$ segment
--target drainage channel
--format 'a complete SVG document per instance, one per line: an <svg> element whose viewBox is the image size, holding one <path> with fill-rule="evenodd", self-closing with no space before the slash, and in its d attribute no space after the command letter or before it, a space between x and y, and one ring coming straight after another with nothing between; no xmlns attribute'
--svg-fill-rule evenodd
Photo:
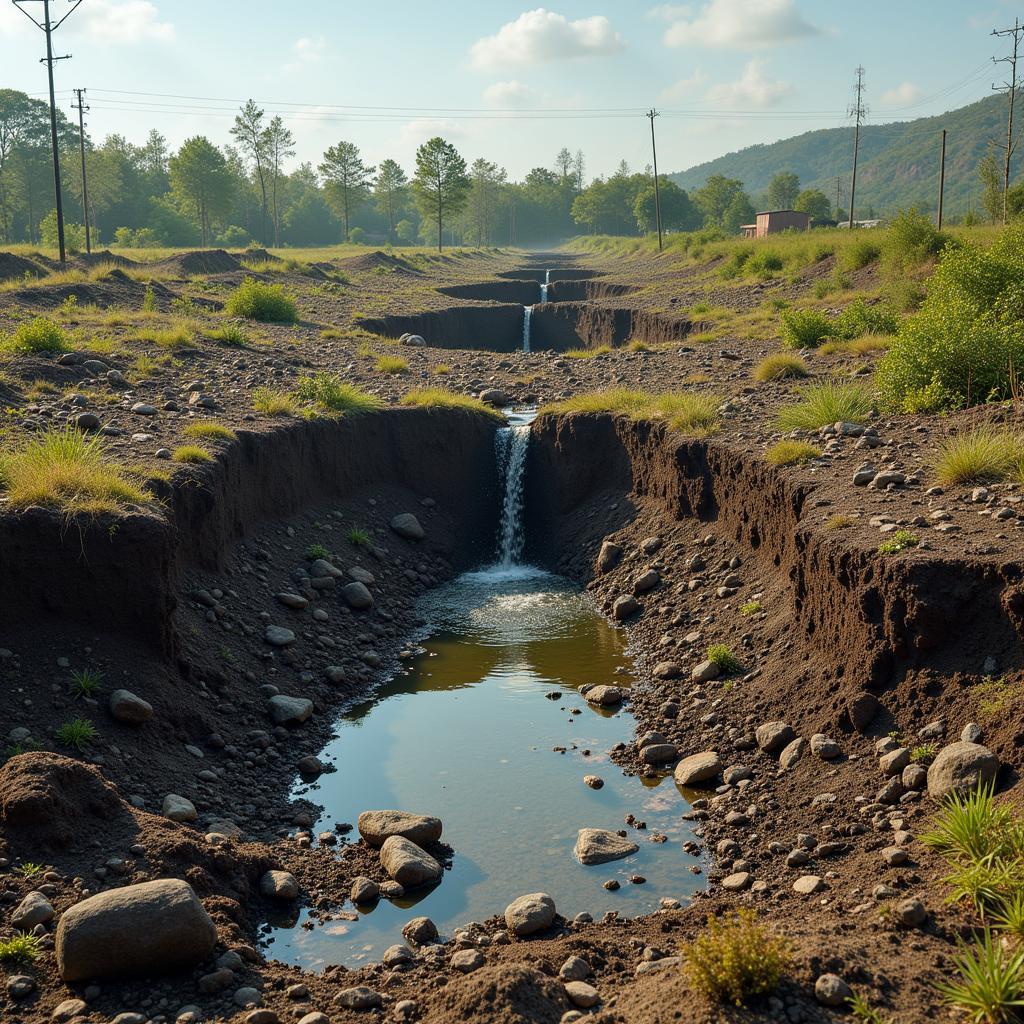
<svg viewBox="0 0 1024 1024"><path fill-rule="evenodd" d="M695 871L700 861L681 848L695 834L681 816L690 805L671 777L626 777L607 755L611 747L632 737L629 711L592 708L576 691L583 683L609 683L628 690L634 679L623 636L599 615L585 592L567 580L521 562L525 466L532 412L514 414L496 437L496 457L505 485L495 564L463 576L427 595L419 608L427 625L418 638L418 656L373 695L344 714L322 756L338 770L294 791L326 806L315 832L354 822L363 810L392 808L433 815L443 820L443 840L455 851L439 885L366 906L341 908L322 921L303 910L298 920L268 927L269 956L316 970L337 962L352 967L378 960L389 946L403 942L401 928L413 916L430 916L444 936L471 921L484 921L523 893L542 891L552 896L560 913L569 917L586 910L596 918L611 910L630 917L656 910L664 896L682 899L703 885ZM597 866L582 866L573 853L579 828L625 830L638 849L632 856ZM598 776L604 785L591 789L583 777ZM647 823L643 829L626 826L626 819Z"/></svg>

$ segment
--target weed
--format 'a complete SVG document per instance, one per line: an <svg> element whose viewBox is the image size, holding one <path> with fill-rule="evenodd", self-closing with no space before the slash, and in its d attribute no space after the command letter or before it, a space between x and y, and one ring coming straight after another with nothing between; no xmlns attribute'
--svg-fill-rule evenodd
<svg viewBox="0 0 1024 1024"><path fill-rule="evenodd" d="M890 555L899 553L910 548L915 547L919 544L919 538L914 534L906 530L897 530L892 534L888 540L879 545L878 552L883 555Z"/></svg>
<svg viewBox="0 0 1024 1024"><path fill-rule="evenodd" d="M236 324L228 324L208 332L207 336L212 340L229 347L246 347L249 343L249 337L242 327Z"/></svg>
<svg viewBox="0 0 1024 1024"><path fill-rule="evenodd" d="M228 298L224 309L230 315L261 322L270 322L293 323L298 321L298 311L295 299L279 284L267 284L252 278L246 278Z"/></svg>
<svg viewBox="0 0 1024 1024"><path fill-rule="evenodd" d="M1012 816L1005 807L996 805L992 785L980 785L967 794L951 793L934 819L931 830L921 835L922 842L940 853L949 860L962 860L983 861L1007 852L1007 839L1013 824Z"/></svg>
<svg viewBox="0 0 1024 1024"><path fill-rule="evenodd" d="M588 392L543 408L542 413L562 414L575 412L588 413L608 413L627 416L635 420L663 420L674 430L698 436L707 436L718 428L718 400L711 395L669 392L655 393L622 389L610 389L602 391Z"/></svg>
<svg viewBox="0 0 1024 1024"><path fill-rule="evenodd" d="M301 378L298 383L297 393L300 399L313 403L322 410L340 415L365 413L379 409L382 404L379 399L344 381L337 375L321 371L312 377Z"/></svg>
<svg viewBox="0 0 1024 1024"><path fill-rule="evenodd" d="M816 309L793 309L781 312L781 336L784 347L791 348L817 347L827 337L833 334L833 323L827 315Z"/></svg>
<svg viewBox="0 0 1024 1024"><path fill-rule="evenodd" d="M936 987L947 1003L966 1013L976 1024L1000 1024L1019 1019L1019 1012L1024 1006L1024 948L1006 949L988 928L970 944L962 943L959 952L953 959L954 967L960 976L958 980L939 982Z"/></svg>
<svg viewBox="0 0 1024 1024"><path fill-rule="evenodd" d="M98 734L96 728L90 720L82 718L76 718L63 723L57 730L56 737L59 743L64 746L82 752L97 738Z"/></svg>
<svg viewBox="0 0 1024 1024"><path fill-rule="evenodd" d="M760 362L754 371L754 378L759 381L768 381L789 378L800 378L808 376L809 371L807 365L798 355L790 353L776 353L768 356Z"/></svg>
<svg viewBox="0 0 1024 1024"><path fill-rule="evenodd" d="M983 426L951 436L941 443L933 467L938 481L945 485L994 482L1004 479L1019 461L1024 453L1024 444L1021 437L1009 431Z"/></svg>
<svg viewBox="0 0 1024 1024"><path fill-rule="evenodd" d="M825 528L832 530L848 528L853 524L853 519L849 515L841 514L834 514L825 522Z"/></svg>
<svg viewBox="0 0 1024 1024"><path fill-rule="evenodd" d="M561 354L566 358L575 359L589 359L593 358L611 353L612 349L610 345L602 345L591 348L579 348L567 350Z"/></svg>
<svg viewBox="0 0 1024 1024"><path fill-rule="evenodd" d="M19 864L14 870L24 878L29 879L37 876L43 873L44 869L44 865L29 861Z"/></svg>
<svg viewBox="0 0 1024 1024"><path fill-rule="evenodd" d="M763 606L760 600L752 600L740 605L740 613L745 616L756 614L763 610Z"/></svg>
<svg viewBox="0 0 1024 1024"><path fill-rule="evenodd" d="M872 409L872 396L864 389L856 385L827 383L805 387L799 390L800 402L781 407L778 416L779 428L786 431L794 429L817 430L824 426L838 422L864 423Z"/></svg>
<svg viewBox="0 0 1024 1024"><path fill-rule="evenodd" d="M734 654L729 646L724 644L712 644L707 650L706 659L714 664L724 676L742 671L742 664Z"/></svg>
<svg viewBox="0 0 1024 1024"><path fill-rule="evenodd" d="M172 454L172 460L176 462L187 464L193 464L208 463L214 461L213 456L206 450L196 445L183 445L175 449Z"/></svg>
<svg viewBox="0 0 1024 1024"><path fill-rule="evenodd" d="M1 347L18 354L29 354L43 352L63 352L67 350L67 342L65 332L58 324L46 317L37 317L32 320L19 325L14 332Z"/></svg>
<svg viewBox="0 0 1024 1024"><path fill-rule="evenodd" d="M155 314L157 311L157 307L155 294L151 284L147 284L141 306L141 312L147 314Z"/></svg>
<svg viewBox="0 0 1024 1024"><path fill-rule="evenodd" d="M40 939L34 934L18 932L12 938L0 940L0 963L9 964L29 964L36 960L42 951Z"/></svg>
<svg viewBox="0 0 1024 1024"><path fill-rule="evenodd" d="M252 394L254 411L269 416L297 416L300 410L294 395L264 387L254 389Z"/></svg>
<svg viewBox="0 0 1024 1024"><path fill-rule="evenodd" d="M808 442L799 440L784 439L772 445L765 453L766 460L770 465L778 466L801 465L821 456L822 452L820 448Z"/></svg>
<svg viewBox="0 0 1024 1024"><path fill-rule="evenodd" d="M855 992L848 1000L851 1015L862 1024L892 1024L878 1010L872 1007L861 994Z"/></svg>
<svg viewBox="0 0 1024 1024"><path fill-rule="evenodd" d="M374 365L375 371L390 374L402 374L408 371L408 362L403 358L396 356L383 355L378 357Z"/></svg>
<svg viewBox="0 0 1024 1024"><path fill-rule="evenodd" d="M183 432L187 436L193 438L205 438L229 441L237 440L237 435L235 431L225 425L211 421L202 421L186 426Z"/></svg>
<svg viewBox="0 0 1024 1024"><path fill-rule="evenodd" d="M315 543L306 547L305 555L306 559L310 561L320 559L331 561L333 558L333 554L323 544Z"/></svg>
<svg viewBox="0 0 1024 1024"><path fill-rule="evenodd" d="M70 689L73 695L81 697L92 697L98 692L102 678L101 674L94 670L86 669L79 671L73 671Z"/></svg>
<svg viewBox="0 0 1024 1024"><path fill-rule="evenodd" d="M933 743L925 743L914 746L911 750L910 758L912 762L924 765L929 765L934 760L938 753L939 749L937 744Z"/></svg>
<svg viewBox="0 0 1024 1024"><path fill-rule="evenodd" d="M881 247L874 239L860 237L844 250L840 263L843 269L852 272L861 269L878 259L881 254Z"/></svg>
<svg viewBox="0 0 1024 1024"><path fill-rule="evenodd" d="M990 718L1002 714L1015 701L1021 696L1019 688L1006 677L1000 677L995 679L988 679L972 687L972 692L978 696L978 710L983 717Z"/></svg>
<svg viewBox="0 0 1024 1024"><path fill-rule="evenodd" d="M447 364L437 364L430 368L431 375L446 375L451 373L451 366Z"/></svg>
<svg viewBox="0 0 1024 1024"><path fill-rule="evenodd" d="M900 276L938 255L951 240L950 236L938 230L930 219L919 213L915 207L899 212L891 221L884 237L881 253L883 270L889 276Z"/></svg>
<svg viewBox="0 0 1024 1024"><path fill-rule="evenodd" d="M463 409L486 415L497 420L505 419L501 413L477 399L441 388L440 387L414 389L407 393L401 400L402 405L430 408L436 408Z"/></svg>
<svg viewBox="0 0 1024 1024"><path fill-rule="evenodd" d="M180 322L168 328L144 328L136 332L134 336L135 340L154 344L170 351L178 351L193 348L194 333L190 325L184 322Z"/></svg>
<svg viewBox="0 0 1024 1024"><path fill-rule="evenodd" d="M347 535L348 541L355 546L360 547L369 547L371 538L369 534L365 529L357 528L351 528Z"/></svg>

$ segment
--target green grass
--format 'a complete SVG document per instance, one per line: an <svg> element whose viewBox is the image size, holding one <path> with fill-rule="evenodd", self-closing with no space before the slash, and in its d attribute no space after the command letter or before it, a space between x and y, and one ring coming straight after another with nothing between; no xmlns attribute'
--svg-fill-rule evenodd
<svg viewBox="0 0 1024 1024"><path fill-rule="evenodd" d="M46 352L63 352L68 350L67 339L64 331L58 324L46 317L40 316L18 326L10 337L0 344L0 348L20 354L30 354Z"/></svg>
<svg viewBox="0 0 1024 1024"><path fill-rule="evenodd" d="M612 347L608 345L602 345L592 348L579 348L566 350L561 354L566 358L580 360L591 359L603 355L611 353Z"/></svg>
<svg viewBox="0 0 1024 1024"><path fill-rule="evenodd" d="M826 338L831 336L834 330L833 322L827 315L819 310L809 308L785 310L780 315L781 326L780 330L783 346L789 348L815 348Z"/></svg>
<svg viewBox="0 0 1024 1024"><path fill-rule="evenodd" d="M890 538L881 544L878 549L879 554L886 555L890 555L899 553L910 548L915 547L919 544L919 538L911 532L904 530L898 530L891 534Z"/></svg>
<svg viewBox="0 0 1024 1024"><path fill-rule="evenodd" d="M338 375L320 371L312 377L301 378L298 383L297 394L301 400L312 403L319 409L336 415L359 414L379 410L382 406L381 400L354 386L343 381Z"/></svg>
<svg viewBox="0 0 1024 1024"><path fill-rule="evenodd" d="M32 440L21 450L0 453L0 488L6 495L11 508L23 508L35 505L56 508L69 515L81 513L97 515L119 511L130 505L148 503L153 497L132 480L121 466L108 461L99 438L87 438L77 430L53 430Z"/></svg>
<svg viewBox="0 0 1024 1024"><path fill-rule="evenodd" d="M436 364L430 368L430 373L434 375L446 375L452 372L451 366L447 364Z"/></svg>
<svg viewBox="0 0 1024 1024"><path fill-rule="evenodd" d="M934 760L939 751L938 745L934 743L926 743L915 745L911 750L910 758L913 763L928 765Z"/></svg>
<svg viewBox="0 0 1024 1024"><path fill-rule="evenodd" d="M184 445L176 448L172 454L172 460L179 463L188 464L195 464L208 463L214 461L214 457L207 451L201 447L196 445Z"/></svg>
<svg viewBox="0 0 1024 1024"><path fill-rule="evenodd" d="M402 374L407 372L409 367L408 361L401 357L396 356L382 355L375 362L374 367L377 372L392 374Z"/></svg>
<svg viewBox="0 0 1024 1024"><path fill-rule="evenodd" d="M39 937L32 934L19 932L7 939L0 939L0 963L7 965L25 965L30 964L36 960L42 952L42 948Z"/></svg>
<svg viewBox="0 0 1024 1024"><path fill-rule="evenodd" d="M353 528L348 531L347 537L348 541L355 546L360 547L368 547L371 539L369 534L365 529L357 528Z"/></svg>
<svg viewBox="0 0 1024 1024"><path fill-rule="evenodd" d="M721 673L725 675L734 674L742 670L742 664L727 644L714 644L708 647L706 656L708 660L718 667Z"/></svg>
<svg viewBox="0 0 1024 1024"><path fill-rule="evenodd" d="M243 328L236 324L228 324L208 332L207 337L223 345L231 347L247 347L249 343L249 337Z"/></svg>
<svg viewBox="0 0 1024 1024"><path fill-rule="evenodd" d="M778 416L779 428L786 431L795 429L814 430L838 422L848 422L862 424L867 420L872 408L872 396L863 388L856 385L826 382L818 385L809 385L799 390L800 401L781 407Z"/></svg>
<svg viewBox="0 0 1024 1024"><path fill-rule="evenodd" d="M99 672L89 669L72 672L72 680L70 688L72 694L81 697L92 697L98 692L102 678Z"/></svg>
<svg viewBox="0 0 1024 1024"><path fill-rule="evenodd" d="M180 322L166 328L146 327L139 330L133 335L134 340L150 343L169 351L179 351L194 348L194 331L190 324L184 322Z"/></svg>
<svg viewBox="0 0 1024 1024"><path fill-rule="evenodd" d="M715 432L719 424L718 399L711 395L680 392L653 393L623 389L610 389L590 392L544 407L540 410L542 414L593 413L606 413L627 416L635 420L663 420L674 430L695 436L707 436Z"/></svg>
<svg viewBox="0 0 1024 1024"><path fill-rule="evenodd" d="M225 425L211 421L203 421L187 425L183 432L189 438L205 438L229 441L237 440L237 435L235 431Z"/></svg>
<svg viewBox="0 0 1024 1024"><path fill-rule="evenodd" d="M246 278L228 298L225 304L225 312L230 315L260 322L293 323L298 321L298 310L296 300L279 284L267 284L252 278Z"/></svg>
<svg viewBox="0 0 1024 1024"><path fill-rule="evenodd" d="M29 861L21 863L13 870L23 878L29 879L37 876L43 873L44 869L44 865L34 862Z"/></svg>
<svg viewBox="0 0 1024 1024"><path fill-rule="evenodd" d="M921 841L951 861L971 861L980 862L1009 854L1013 845L1013 817L1005 806L996 804L993 786L979 786L967 794L952 793L932 820L930 829L921 835Z"/></svg>
<svg viewBox="0 0 1024 1024"><path fill-rule="evenodd" d="M961 943L959 953L953 957L953 966L960 977L941 981L935 987L949 1005L966 1014L969 1019L977 1024L1003 1024L1019 1020L1024 1006L1024 948L1007 949L992 931L986 928L982 934L975 937L972 943Z"/></svg>
<svg viewBox="0 0 1024 1024"><path fill-rule="evenodd" d="M789 378L798 378L807 377L809 373L806 363L798 355L791 353L776 353L768 356L759 363L753 374L755 379L761 382Z"/></svg>
<svg viewBox="0 0 1024 1024"><path fill-rule="evenodd" d="M56 737L59 743L63 746L82 752L98 737L97 730L90 720L82 718L76 718L63 723L57 730Z"/></svg>
<svg viewBox="0 0 1024 1024"><path fill-rule="evenodd" d="M294 395L264 387L254 389L252 395L254 411L269 416L297 416L300 411L300 407Z"/></svg>
<svg viewBox="0 0 1024 1024"><path fill-rule="evenodd" d="M496 420L504 420L503 415L492 407L473 397L456 393L441 387L412 389L401 400L401 405L429 408L463 409L485 415Z"/></svg>
<svg viewBox="0 0 1024 1024"><path fill-rule="evenodd" d="M765 454L766 461L775 466L785 466L803 464L821 456L822 452L820 448L806 441L785 439L774 444L768 448Z"/></svg>
<svg viewBox="0 0 1024 1024"><path fill-rule="evenodd" d="M979 713L985 718L989 718L1001 715L1021 697L1021 690L1019 684L1014 683L1009 677L1002 677L986 679L974 685L971 689L972 694L977 697Z"/></svg>
<svg viewBox="0 0 1024 1024"><path fill-rule="evenodd" d="M740 606L740 613L745 616L756 614L763 610L763 606L760 600L752 600L747 602L746 602Z"/></svg>
<svg viewBox="0 0 1024 1024"><path fill-rule="evenodd" d="M708 915L707 931L692 942L681 948L685 974L692 990L713 1002L740 1005L746 1000L773 992L792 963L788 943L757 922L756 913L748 908L718 918Z"/></svg>
<svg viewBox="0 0 1024 1024"><path fill-rule="evenodd" d="M331 551L323 545L318 543L310 544L306 549L305 554L306 559L311 561L318 559L329 561L333 560L333 555Z"/></svg>
<svg viewBox="0 0 1024 1024"><path fill-rule="evenodd" d="M1000 482L1019 466L1024 452L1024 439L1012 432L983 426L949 437L940 444L933 466L937 481L945 486Z"/></svg>
<svg viewBox="0 0 1024 1024"><path fill-rule="evenodd" d="M895 1024L890 1020L884 1017L878 1009L871 1007L863 995L855 992L848 1000L851 1016L862 1024Z"/></svg>

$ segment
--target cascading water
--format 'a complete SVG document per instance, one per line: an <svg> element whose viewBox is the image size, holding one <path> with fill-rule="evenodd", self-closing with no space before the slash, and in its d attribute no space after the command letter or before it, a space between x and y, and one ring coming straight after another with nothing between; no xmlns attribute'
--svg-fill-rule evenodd
<svg viewBox="0 0 1024 1024"><path fill-rule="evenodd" d="M550 268L545 273L545 279L540 288L541 297L540 299L541 303L547 302L548 287L550 282Z"/></svg>
<svg viewBox="0 0 1024 1024"><path fill-rule="evenodd" d="M504 494L499 527L497 550L497 567L505 569L518 565L524 547L525 537L522 519L526 457L530 435L530 424L533 418L532 413L509 414L509 425L497 431L495 441L498 467L504 476Z"/></svg>
<svg viewBox="0 0 1024 1024"><path fill-rule="evenodd" d="M522 339L523 351L527 353L531 351L530 341L531 327L531 322L533 306L524 306L523 334Z"/></svg>

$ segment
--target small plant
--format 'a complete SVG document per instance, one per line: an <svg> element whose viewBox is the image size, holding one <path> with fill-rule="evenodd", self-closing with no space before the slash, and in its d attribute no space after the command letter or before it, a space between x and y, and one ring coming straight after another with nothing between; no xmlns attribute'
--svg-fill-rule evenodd
<svg viewBox="0 0 1024 1024"><path fill-rule="evenodd" d="M807 365L798 355L791 353L775 353L762 360L755 369L753 374L756 380L763 382L788 378L800 378L808 376L809 372Z"/></svg>
<svg viewBox="0 0 1024 1024"><path fill-rule="evenodd" d="M583 360L595 358L597 356L610 354L612 350L611 346L607 345L603 345L590 348L577 348L567 350L561 354L566 358Z"/></svg>
<svg viewBox="0 0 1024 1024"><path fill-rule="evenodd" d="M972 687L972 693L977 696L979 713L987 719L1003 713L1021 696L1020 688L1006 677L985 679Z"/></svg>
<svg viewBox="0 0 1024 1024"><path fill-rule="evenodd" d="M929 765L935 758L938 754L939 750L937 743L925 743L912 747L910 757L911 761L918 764Z"/></svg>
<svg viewBox="0 0 1024 1024"><path fill-rule="evenodd" d="M748 616L756 614L763 610L763 606L760 600L753 600L746 602L740 606L741 615Z"/></svg>
<svg viewBox="0 0 1024 1024"><path fill-rule="evenodd" d="M463 409L489 416L494 419L503 420L503 415L492 407L471 396L463 395L438 387L412 389L401 400L401 405L429 408Z"/></svg>
<svg viewBox="0 0 1024 1024"><path fill-rule="evenodd" d="M431 375L446 375L451 373L451 366L447 364L437 364L430 368Z"/></svg>
<svg viewBox="0 0 1024 1024"><path fill-rule="evenodd" d="M208 338L228 347L246 347L249 343L249 338L243 328L236 324L228 324L209 332Z"/></svg>
<svg viewBox="0 0 1024 1024"><path fill-rule="evenodd" d="M92 669L86 669L72 672L72 681L70 689L73 695L80 697L92 697L98 692L102 678L101 674Z"/></svg>
<svg viewBox="0 0 1024 1024"><path fill-rule="evenodd" d="M1008 852L1008 837L1012 834L1013 819L1006 807L995 805L993 786L980 785L965 796L955 792L947 797L943 806L934 819L932 829L921 836L922 843L938 851L949 861L986 861Z"/></svg>
<svg viewBox="0 0 1024 1024"><path fill-rule="evenodd" d="M294 396L288 393L279 391L264 387L254 389L252 394L254 411L269 416L295 416L299 414L300 408Z"/></svg>
<svg viewBox="0 0 1024 1024"><path fill-rule="evenodd" d="M773 444L765 453L765 457L769 464L776 466L783 466L803 464L821 456L822 452L820 448L806 441L786 439Z"/></svg>
<svg viewBox="0 0 1024 1024"><path fill-rule="evenodd" d="M878 259L881 254L881 246L871 238L859 237L854 242L843 249L840 261L842 268L848 271L854 271L859 270Z"/></svg>
<svg viewBox="0 0 1024 1024"><path fill-rule="evenodd" d="M853 523L853 519L849 515L841 514L833 514L825 523L825 528L831 530L843 529L850 527Z"/></svg>
<svg viewBox="0 0 1024 1024"><path fill-rule="evenodd" d="M157 311L157 307L155 294L151 284L147 284L141 306L141 312L145 314L155 314Z"/></svg>
<svg viewBox="0 0 1024 1024"><path fill-rule="evenodd" d="M948 438L940 445L934 465L936 477L940 483L951 486L965 484L996 482L1004 479L1019 462L1024 454L1024 444L1021 437L1011 432L982 426Z"/></svg>
<svg viewBox="0 0 1024 1024"><path fill-rule="evenodd" d="M338 375L320 371L312 377L301 378L298 383L297 394L300 399L313 403L325 411L341 415L363 413L378 410L381 406L380 400L355 386L344 382Z"/></svg>
<svg viewBox="0 0 1024 1024"><path fill-rule="evenodd" d="M896 554L913 547L919 545L919 538L911 532L904 530L897 530L891 535L890 539L882 543L878 549L879 554L886 555Z"/></svg>
<svg viewBox="0 0 1024 1024"><path fill-rule="evenodd" d="M64 723L58 728L56 735L58 742L64 746L81 752L97 738L98 734L96 728L90 720L81 718L76 718Z"/></svg>
<svg viewBox="0 0 1024 1024"><path fill-rule="evenodd" d="M383 355L378 357L374 365L376 371L389 374L401 374L407 372L409 364L406 359L396 356Z"/></svg>
<svg viewBox="0 0 1024 1024"><path fill-rule="evenodd" d="M892 1024L877 1009L873 1008L861 994L855 992L848 1000L851 1016L863 1024Z"/></svg>
<svg viewBox="0 0 1024 1024"><path fill-rule="evenodd" d="M707 650L707 660L714 664L724 676L735 673L742 669L742 664L735 656L729 646L724 644L713 644Z"/></svg>
<svg viewBox="0 0 1024 1024"><path fill-rule="evenodd" d="M329 549L323 545L318 543L310 544L306 549L305 554L306 559L311 561L321 559L328 561L332 560L333 556Z"/></svg>
<svg viewBox="0 0 1024 1024"><path fill-rule="evenodd" d="M961 977L957 980L939 982L936 987L947 1003L966 1013L977 1024L1001 1024L1019 1019L1019 1012L1024 1006L1024 948L1006 949L987 927L983 934L975 938L971 944L961 943L960 951L953 959L955 968Z"/></svg>
<svg viewBox="0 0 1024 1024"><path fill-rule="evenodd" d="M352 528L347 535L348 541L355 546L360 547L368 547L371 539L369 534L366 530L359 528Z"/></svg>
<svg viewBox="0 0 1024 1024"><path fill-rule="evenodd" d="M714 1002L740 1005L748 998L773 992L792 962L787 943L757 923L755 911L742 909L719 920L709 915L707 920L708 931L681 949L685 973L693 989Z"/></svg>
<svg viewBox="0 0 1024 1024"><path fill-rule="evenodd" d="M67 343L64 330L58 324L46 317L37 317L32 320L19 325L3 346L9 350L21 354L30 354L44 352L63 352L67 350Z"/></svg>
<svg viewBox="0 0 1024 1024"><path fill-rule="evenodd" d="M187 464L195 464L206 463L214 461L213 456L206 450L196 445L184 445L176 448L172 454L172 460L176 462Z"/></svg>
<svg viewBox="0 0 1024 1024"><path fill-rule="evenodd" d="M816 309L794 309L783 311L780 316L781 324L781 336L784 347L791 348L816 347L825 339L834 333L834 325L827 315Z"/></svg>
<svg viewBox="0 0 1024 1024"><path fill-rule="evenodd" d="M321 329L320 333L320 337L326 340L333 340L342 338L344 336L342 331L336 328L331 328L330 327Z"/></svg>
<svg viewBox="0 0 1024 1024"><path fill-rule="evenodd" d="M252 278L246 278L228 298L224 308L228 315L263 322L295 323L298 319L298 311L295 299L279 284L267 284Z"/></svg>
<svg viewBox="0 0 1024 1024"><path fill-rule="evenodd" d="M169 351L179 351L193 348L194 334L192 327L187 322L180 322L170 327L164 328L144 328L136 332L134 336L135 340L151 343Z"/></svg>
<svg viewBox="0 0 1024 1024"><path fill-rule="evenodd" d="M222 424L210 421L204 421L188 425L184 430L185 435L192 438L206 438L229 441L237 439L236 431Z"/></svg>
<svg viewBox="0 0 1024 1024"><path fill-rule="evenodd" d="M813 430L838 422L865 423L872 409L872 399L867 391L856 385L829 383L807 386L799 390L800 402L781 407L778 416L778 426L785 431L796 429Z"/></svg>
<svg viewBox="0 0 1024 1024"><path fill-rule="evenodd" d="M32 934L19 932L9 939L0 939L0 963L26 965L36 960L42 951L39 937Z"/></svg>
<svg viewBox="0 0 1024 1024"><path fill-rule="evenodd" d="M19 864L14 870L24 878L28 879L40 875L44 870L44 865L34 862L29 861Z"/></svg>

